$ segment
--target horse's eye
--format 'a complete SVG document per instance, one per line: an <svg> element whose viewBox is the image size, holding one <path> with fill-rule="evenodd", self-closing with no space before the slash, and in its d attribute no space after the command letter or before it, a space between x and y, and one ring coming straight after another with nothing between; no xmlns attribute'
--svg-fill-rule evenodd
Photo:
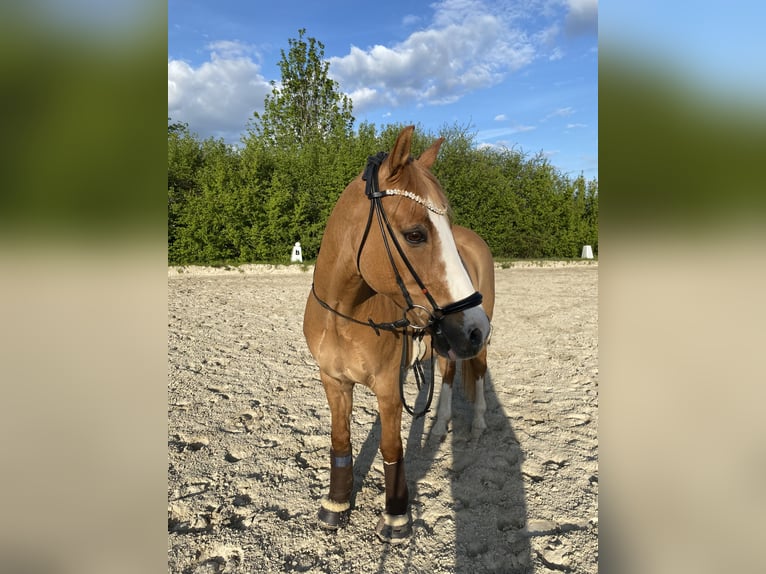
<svg viewBox="0 0 766 574"><path fill-rule="evenodd" d="M427 238L425 232L418 230L412 230L404 233L405 239L411 244L416 245L425 242Z"/></svg>

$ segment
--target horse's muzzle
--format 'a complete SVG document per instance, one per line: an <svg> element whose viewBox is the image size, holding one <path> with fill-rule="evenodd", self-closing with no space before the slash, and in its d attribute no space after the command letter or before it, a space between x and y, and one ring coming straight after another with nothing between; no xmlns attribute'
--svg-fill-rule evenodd
<svg viewBox="0 0 766 574"><path fill-rule="evenodd" d="M437 353L452 360L468 359L477 355L485 345L490 334L490 321L481 306L468 309L458 313L449 314L435 321L431 330L433 346Z"/></svg>

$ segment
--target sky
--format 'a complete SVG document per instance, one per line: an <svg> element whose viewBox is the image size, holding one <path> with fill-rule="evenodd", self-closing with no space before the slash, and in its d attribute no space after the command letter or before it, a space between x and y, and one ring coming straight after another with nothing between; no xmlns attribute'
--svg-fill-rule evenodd
<svg viewBox="0 0 766 574"><path fill-rule="evenodd" d="M598 0L392 0L385 3L354 0L280 0L276 2L172 0L168 1L168 115L174 120L188 123L191 131L204 138L211 136L238 144L254 111L262 111L265 96L271 93L271 81L280 82L279 59L300 28L324 44L331 77L338 82L340 90L351 97L357 126L365 120L379 127L390 123L417 124L437 135L443 126L461 125L476 134L476 145L506 147L532 155L542 152L555 167L570 177L598 178L597 66L598 62Z"/></svg>

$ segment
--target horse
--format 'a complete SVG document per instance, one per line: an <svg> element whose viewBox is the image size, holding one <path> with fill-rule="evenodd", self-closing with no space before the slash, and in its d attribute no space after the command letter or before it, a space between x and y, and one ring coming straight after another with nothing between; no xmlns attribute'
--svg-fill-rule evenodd
<svg viewBox="0 0 766 574"><path fill-rule="evenodd" d="M440 138L417 158L410 157L414 125L402 129L390 153L371 155L364 171L346 186L328 219L316 261L312 286L305 307L303 329L309 350L317 363L331 413L330 492L322 497L318 514L319 526L334 531L348 523L353 482L353 463L350 427L355 384L367 386L376 396L381 427L380 450L384 463L385 507L375 529L380 540L394 544L405 542L413 532L401 436L402 407L420 417L427 409L415 414L405 403L402 387L407 370L421 364L413 341L428 337L438 358L443 380L436 426L444 433L448 424L452 382L457 361L464 361L463 379L465 388L476 389L486 370L486 345L491 332L490 318L494 301L494 269L489 248L477 234L451 224L448 201L436 177L430 172L444 139ZM474 431L484 427L482 410L478 411L481 422L474 421Z"/></svg>

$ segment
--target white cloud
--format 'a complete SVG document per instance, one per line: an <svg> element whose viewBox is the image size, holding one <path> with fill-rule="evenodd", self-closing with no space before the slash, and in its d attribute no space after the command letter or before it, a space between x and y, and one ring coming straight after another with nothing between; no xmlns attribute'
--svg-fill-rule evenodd
<svg viewBox="0 0 766 574"><path fill-rule="evenodd" d="M514 134L528 132L538 129L535 127L537 126L517 124L512 126L488 129L482 130L477 133L477 137L478 141L491 145L505 145L507 141L505 138Z"/></svg>
<svg viewBox="0 0 766 574"><path fill-rule="evenodd" d="M546 121L552 118L557 117L566 117L571 115L575 113L575 110L571 107L567 107L559 108L550 113L540 121Z"/></svg>
<svg viewBox="0 0 766 574"><path fill-rule="evenodd" d="M234 41L220 41L209 44L210 59L196 68L181 60L168 60L168 115L175 121L187 122L191 130L203 137L222 137L229 142L237 142L254 111L263 109L264 97L271 92L271 84L259 73L260 67L253 59L254 51L250 46Z"/></svg>
<svg viewBox="0 0 766 574"><path fill-rule="evenodd" d="M566 125L566 129L571 129L586 128L588 124L578 123L570 123Z"/></svg>
<svg viewBox="0 0 766 574"><path fill-rule="evenodd" d="M495 122L496 121L505 121L507 118L505 114L500 114L494 117Z"/></svg>
<svg viewBox="0 0 766 574"><path fill-rule="evenodd" d="M446 0L434 5L435 13L432 23L428 28L414 32L403 42L390 46L377 45L364 50L354 45L347 56L330 58L330 73L340 84L342 89L351 96L355 110L362 111L375 105L442 104L454 102L471 91L492 86L503 80L507 74L528 65L535 58L536 50L534 43L524 31L513 27L478 0ZM354 94L363 96L358 100Z"/></svg>
<svg viewBox="0 0 766 574"><path fill-rule="evenodd" d="M481 0L442 0L441 2L437 2L432 5L435 9L433 24L435 27L442 28L454 25L460 25L464 22L466 15L488 12L487 8Z"/></svg>
<svg viewBox="0 0 766 574"><path fill-rule="evenodd" d="M516 125L511 128L509 132L511 134L517 133L521 133L535 130L537 126L529 125Z"/></svg>
<svg viewBox="0 0 766 574"><path fill-rule="evenodd" d="M563 51L558 47L554 47L554 48L548 58L550 61L554 61L562 59L564 55Z"/></svg>
<svg viewBox="0 0 766 574"><path fill-rule="evenodd" d="M362 109L384 105L388 102L374 89L363 86L348 94L352 101L354 110Z"/></svg>
<svg viewBox="0 0 766 574"><path fill-rule="evenodd" d="M237 40L221 40L208 43L206 47L216 58L231 59L248 56L257 55L255 47Z"/></svg>
<svg viewBox="0 0 766 574"><path fill-rule="evenodd" d="M402 18L402 25L405 27L409 27L413 26L417 24L421 21L421 17L414 15L407 15Z"/></svg>

